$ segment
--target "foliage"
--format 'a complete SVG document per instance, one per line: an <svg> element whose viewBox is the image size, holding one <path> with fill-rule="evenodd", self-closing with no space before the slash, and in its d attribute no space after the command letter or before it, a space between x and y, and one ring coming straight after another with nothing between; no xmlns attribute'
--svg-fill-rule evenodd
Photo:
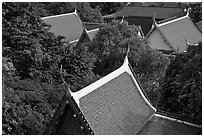
<svg viewBox="0 0 204 137"><path fill-rule="evenodd" d="M132 25L130 25L125 21L121 23L121 21L114 21L110 24L104 24L100 29L93 41L87 45L90 51L96 54L98 58L97 62L95 64L94 72L99 75L102 76L106 75L113 71L122 65L128 46L130 47L129 60L133 69L135 73L138 77L145 92L154 105L156 105L158 97L157 92L161 81L164 75L166 67L167 67L169 59L157 51L151 49L145 39L138 35L139 27Z"/></svg>
<svg viewBox="0 0 204 137"><path fill-rule="evenodd" d="M98 9L102 14L103 15L107 15L112 14L119 10L121 8L125 6L126 4L126 2L90 2L90 6L93 8Z"/></svg>
<svg viewBox="0 0 204 137"><path fill-rule="evenodd" d="M110 24L103 24L100 29L98 33L96 35L93 41L88 44L89 50L95 54L95 56L96 54L98 59L97 62L95 64L96 67L95 67L94 71L96 74L104 76L112 71L119 66L121 62L122 63L120 59L122 59L123 60L120 55L124 55L125 51L124 51L126 47L121 47L120 43L127 39L136 36L134 37L138 37L138 33L139 28L135 26L129 26L127 22L125 21L122 23L119 22L121 21L114 21Z"/></svg>
<svg viewBox="0 0 204 137"><path fill-rule="evenodd" d="M68 84L72 84L71 89L76 91L91 83L97 79L92 70L93 64L96 59L94 55L89 53L85 48L70 50L70 46L63 42L62 41L63 37L57 37L53 34L49 32L49 26L43 23L39 16L35 11L38 6L32 6L32 3L17 3L19 2L11 3L4 3L2 5L3 10L2 14L2 46L3 58L2 62L3 76L2 96L3 100L2 111L2 124L3 134L41 134L48 123L62 98L65 92L64 88L61 84L60 74L59 69L62 64L64 72L63 75Z"/></svg>
<svg viewBox="0 0 204 137"><path fill-rule="evenodd" d="M202 20L202 3L200 2L196 2L198 3L190 3L189 6L191 8L190 12L190 16L194 23L196 23Z"/></svg>
<svg viewBox="0 0 204 137"><path fill-rule="evenodd" d="M90 7L90 4L86 2L53 2L47 2L49 3L44 3L45 6L44 7L50 16L51 15L56 15L68 13L74 12L75 8L80 17L83 22L102 22L102 16L100 11L96 9Z"/></svg>
<svg viewBox="0 0 204 137"><path fill-rule="evenodd" d="M162 85L162 89L161 91L162 95L160 98L159 107L164 110L175 113L176 115L201 123L202 115L202 57L201 50L197 52L193 51L190 53L182 53L178 55L177 56L169 65L164 78L164 82ZM202 47L202 44L200 42L199 47Z"/></svg>

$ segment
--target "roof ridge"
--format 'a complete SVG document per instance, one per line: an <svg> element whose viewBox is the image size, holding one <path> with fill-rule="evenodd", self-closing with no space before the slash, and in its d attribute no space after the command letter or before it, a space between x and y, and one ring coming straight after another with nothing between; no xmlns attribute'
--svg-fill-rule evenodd
<svg viewBox="0 0 204 137"><path fill-rule="evenodd" d="M40 19L44 19L56 17L65 16L69 15L76 14L75 12L70 12L72 13L66 13L62 14L54 15L43 17ZM78 15L77 14L77 16L78 16Z"/></svg>
<svg viewBox="0 0 204 137"><path fill-rule="evenodd" d="M158 24L159 24L172 20L178 18L175 16L170 18L169 18L159 21L158 20Z"/></svg>
<svg viewBox="0 0 204 137"><path fill-rule="evenodd" d="M80 90L76 92L73 92L71 93L72 95L75 99L78 104L79 104L79 99L84 96L90 93L96 89L100 87L106 83L107 83L118 76L124 72L125 72L126 67L125 69L125 67L126 63L125 63L117 69L105 76L91 84Z"/></svg>
<svg viewBox="0 0 204 137"><path fill-rule="evenodd" d="M178 18L172 20L168 20L165 22L160 23L162 24L158 24L158 28L159 27L172 23L176 22L185 18L188 18L188 15L183 15L185 16L182 16Z"/></svg>

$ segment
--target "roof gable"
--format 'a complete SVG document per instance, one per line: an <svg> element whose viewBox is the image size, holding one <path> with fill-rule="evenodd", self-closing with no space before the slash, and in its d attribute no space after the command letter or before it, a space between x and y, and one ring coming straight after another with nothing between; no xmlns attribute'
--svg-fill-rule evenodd
<svg viewBox="0 0 204 137"><path fill-rule="evenodd" d="M150 36L155 34L153 32L157 30L161 32L160 37L161 35L161 38L167 41L168 41L169 45L170 45L176 50L179 52L182 52L186 50L186 41L188 41L190 43L195 44L201 41L202 41L202 35L201 33L193 23L189 17L188 18L188 14L182 17L167 21L160 24L155 24L154 27L148 35L148 39L149 38L153 36ZM164 48L163 50L165 50Z"/></svg>
<svg viewBox="0 0 204 137"><path fill-rule="evenodd" d="M93 130L95 134L101 134L105 135L110 134L136 134L144 125L148 120L152 116L156 109L151 105L145 97L139 85L133 75L130 69L128 64L128 60L126 59L125 63L119 68L108 75L79 91L72 94L83 114L87 120Z"/></svg>
<svg viewBox="0 0 204 137"><path fill-rule="evenodd" d="M65 107L59 107L54 115L58 115L63 114L62 119L68 119L66 122L66 120L57 126L58 132L55 134L65 133L68 126L70 126L69 122L74 122L73 126L77 127L70 130L75 131L79 130L80 134L94 134L107 135L114 134L118 135L135 134L194 134L200 134L202 126L183 121L158 114L156 109L150 104L143 94L142 89L135 76L129 64L127 55L124 62L122 66L111 73L77 92L71 92L69 88L67 90L69 91L67 97L69 104L60 105ZM78 121L73 120L73 117L64 113L69 112L66 107L69 107L74 113ZM56 124L60 119L54 116L53 120ZM63 99L62 104L66 101ZM82 130L78 129L79 125ZM70 107L68 106L70 103Z"/></svg>
<svg viewBox="0 0 204 137"><path fill-rule="evenodd" d="M184 15L185 13L184 9L180 8L168 8L152 7L125 7L121 10L120 10L117 12L110 15L104 16L104 18L111 18L124 17L122 16L126 17L130 16L141 17L151 17L155 16L155 19L165 19L173 17L177 16L175 17L178 17Z"/></svg>
<svg viewBox="0 0 204 137"><path fill-rule="evenodd" d="M75 41L73 40L78 40L80 36L83 31L84 28L82 23L79 17L76 12L72 13L58 15L45 17L42 18L42 19L44 22L51 25L51 27L49 31L55 33L55 35L60 36L58 35L65 36L65 40L68 42Z"/></svg>

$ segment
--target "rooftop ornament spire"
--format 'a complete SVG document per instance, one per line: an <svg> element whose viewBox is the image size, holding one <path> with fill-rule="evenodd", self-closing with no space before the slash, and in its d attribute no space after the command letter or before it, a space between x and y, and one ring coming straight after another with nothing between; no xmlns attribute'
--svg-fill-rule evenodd
<svg viewBox="0 0 204 137"><path fill-rule="evenodd" d="M74 13L77 14L77 10L75 9Z"/></svg>

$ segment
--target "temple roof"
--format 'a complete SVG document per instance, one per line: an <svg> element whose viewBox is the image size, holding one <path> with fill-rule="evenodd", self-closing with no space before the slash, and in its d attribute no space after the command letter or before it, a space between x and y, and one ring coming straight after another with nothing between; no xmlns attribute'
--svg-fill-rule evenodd
<svg viewBox="0 0 204 137"><path fill-rule="evenodd" d="M150 42L150 46L154 49L167 50L178 50L178 52L182 52L186 50L186 41L188 41L190 43L195 44L201 41L202 41L202 35L195 25L191 20L188 15L188 14L182 17L166 21L159 24L155 23L151 31L150 32L147 36ZM163 39L164 42L160 42L158 41L163 41L160 39ZM164 43L165 41L166 45L162 43Z"/></svg>
<svg viewBox="0 0 204 137"><path fill-rule="evenodd" d="M96 29L100 27L100 23L96 23L88 22L83 22L84 25L87 31Z"/></svg>
<svg viewBox="0 0 204 137"><path fill-rule="evenodd" d="M83 25L79 17L76 12L64 14L51 16L45 17L42 18L43 21L48 24L52 26L51 27L49 31L54 33L57 36L62 35L60 36L65 36L65 40L68 42L74 41L79 39L84 29Z"/></svg>
<svg viewBox="0 0 204 137"><path fill-rule="evenodd" d="M148 17L153 18L151 17L155 16L155 19L165 19L173 17L177 16L175 17L178 17L184 15L185 15L185 13L184 9L180 8L169 8L165 7L167 8L155 7L124 7L124 8L118 11L117 12L110 15L103 16L103 18L111 18L124 17L122 16L126 17L130 16L135 17Z"/></svg>
<svg viewBox="0 0 204 137"><path fill-rule="evenodd" d="M81 133L84 133L100 135L125 135L148 134L155 134L159 135L164 134L201 134L201 125L198 125L166 116L164 115L158 114L156 109L150 103L146 97L141 86L128 61L128 57L126 55L123 65L114 71L95 82L77 92L71 92L70 103L71 107L74 111L78 120L84 128L81 128L81 130L88 129ZM64 124L58 125L58 130L63 132L62 127L66 130L66 126L71 126L66 122L74 122L70 120L71 121L64 122ZM64 110L59 108L60 111L55 112L60 114L66 111L64 108ZM69 116L64 115L64 118L69 117ZM77 131L78 126L76 126L77 129L72 131Z"/></svg>

